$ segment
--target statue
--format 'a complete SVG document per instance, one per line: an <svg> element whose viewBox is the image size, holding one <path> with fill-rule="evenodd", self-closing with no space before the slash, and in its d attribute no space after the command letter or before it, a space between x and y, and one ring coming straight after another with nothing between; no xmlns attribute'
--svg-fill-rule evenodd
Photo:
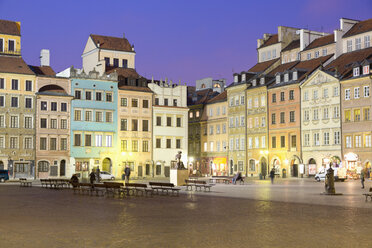
<svg viewBox="0 0 372 248"><path fill-rule="evenodd" d="M175 157L177 162L176 167L176 169L183 170L181 169L185 169L183 165L183 162L181 161L182 151L179 151L176 155Z"/></svg>
<svg viewBox="0 0 372 248"><path fill-rule="evenodd" d="M327 171L325 181L325 193L328 194L335 194L334 179L334 171L331 166L330 167Z"/></svg>

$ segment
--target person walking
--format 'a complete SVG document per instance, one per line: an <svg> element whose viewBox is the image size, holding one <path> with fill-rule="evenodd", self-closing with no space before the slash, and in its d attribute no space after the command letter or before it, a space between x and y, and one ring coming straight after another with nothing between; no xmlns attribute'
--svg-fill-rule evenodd
<svg viewBox="0 0 372 248"><path fill-rule="evenodd" d="M96 179L96 174L94 169L92 169L92 171L89 175L90 181L91 186L92 184L92 188L94 188L94 183Z"/></svg>
<svg viewBox="0 0 372 248"><path fill-rule="evenodd" d="M365 169L362 169L361 172L360 176L361 182L362 187L360 188L364 189L365 174Z"/></svg>
<svg viewBox="0 0 372 248"><path fill-rule="evenodd" d="M130 169L128 165L127 165L124 171L125 177L125 183L129 183L129 179L131 170Z"/></svg>
<svg viewBox="0 0 372 248"><path fill-rule="evenodd" d="M275 171L273 167L271 171L270 170L270 175L269 175L271 179L271 183L273 184L274 183Z"/></svg>
<svg viewBox="0 0 372 248"><path fill-rule="evenodd" d="M100 175L100 171L99 167L97 167L96 172L96 179L97 183L100 183L100 178L101 180Z"/></svg>

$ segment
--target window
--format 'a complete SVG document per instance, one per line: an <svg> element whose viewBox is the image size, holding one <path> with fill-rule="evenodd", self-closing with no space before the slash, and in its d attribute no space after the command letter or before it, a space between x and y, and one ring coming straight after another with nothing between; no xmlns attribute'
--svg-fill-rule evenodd
<svg viewBox="0 0 372 248"><path fill-rule="evenodd" d="M166 121L167 119L167 125L168 127L172 126L172 118L171 117L167 117Z"/></svg>
<svg viewBox="0 0 372 248"><path fill-rule="evenodd" d="M241 100L240 103L242 105L246 104L245 103L245 97L243 96L241 96L240 99Z"/></svg>
<svg viewBox="0 0 372 248"><path fill-rule="evenodd" d="M156 126L161 126L161 118L162 117L158 116L156 118Z"/></svg>
<svg viewBox="0 0 372 248"><path fill-rule="evenodd" d="M106 147L112 147L112 135L106 135Z"/></svg>
<svg viewBox="0 0 372 248"><path fill-rule="evenodd" d="M313 98L314 100L318 99L318 90L314 90L313 93Z"/></svg>
<svg viewBox="0 0 372 248"><path fill-rule="evenodd" d="M200 112L198 111L196 111L195 116L195 117L199 117L200 116Z"/></svg>
<svg viewBox="0 0 372 248"><path fill-rule="evenodd" d="M320 145L319 138L319 133L314 133L314 146L319 146Z"/></svg>
<svg viewBox="0 0 372 248"><path fill-rule="evenodd" d="M276 148L276 137L274 137L276 136L272 137L272 148Z"/></svg>
<svg viewBox="0 0 372 248"><path fill-rule="evenodd" d="M234 127L234 119L235 118L231 117L230 116L229 127Z"/></svg>
<svg viewBox="0 0 372 248"><path fill-rule="evenodd" d="M350 89L345 89L345 100L350 100Z"/></svg>
<svg viewBox="0 0 372 248"><path fill-rule="evenodd" d="M128 60L126 59L122 59L122 67L124 68L128 68Z"/></svg>
<svg viewBox="0 0 372 248"><path fill-rule="evenodd" d="M0 52L4 52L4 39L0 38Z"/></svg>
<svg viewBox="0 0 372 248"><path fill-rule="evenodd" d="M305 121L309 121L309 110L304 110L304 119Z"/></svg>
<svg viewBox="0 0 372 248"><path fill-rule="evenodd" d="M142 152L149 152L149 145L148 141L142 141Z"/></svg>
<svg viewBox="0 0 372 248"><path fill-rule="evenodd" d="M96 101L102 101L102 92L96 92Z"/></svg>
<svg viewBox="0 0 372 248"><path fill-rule="evenodd" d="M280 95L280 101L284 101L285 99L285 97L284 92L281 92Z"/></svg>
<svg viewBox="0 0 372 248"><path fill-rule="evenodd" d="M119 67L119 59L115 58L113 60L113 66L115 67Z"/></svg>
<svg viewBox="0 0 372 248"><path fill-rule="evenodd" d="M90 111L86 110L85 113L85 121L92 121L93 120L92 117L92 111Z"/></svg>
<svg viewBox="0 0 372 248"><path fill-rule="evenodd" d="M5 96L0 96L0 107L4 107L5 105Z"/></svg>
<svg viewBox="0 0 372 248"><path fill-rule="evenodd" d="M361 38L356 38L355 41L355 50L360 50L361 48Z"/></svg>
<svg viewBox="0 0 372 248"><path fill-rule="evenodd" d="M50 138L50 150L57 150L57 139L55 138Z"/></svg>
<svg viewBox="0 0 372 248"><path fill-rule="evenodd" d="M339 87L334 87L333 90L333 96L339 96Z"/></svg>
<svg viewBox="0 0 372 248"><path fill-rule="evenodd" d="M10 119L10 128L18 128L19 126L18 116L11 116Z"/></svg>
<svg viewBox="0 0 372 248"><path fill-rule="evenodd" d="M209 116L213 116L213 109L211 107L209 110Z"/></svg>
<svg viewBox="0 0 372 248"><path fill-rule="evenodd" d="M346 136L346 148L352 148L352 137L350 136Z"/></svg>
<svg viewBox="0 0 372 248"><path fill-rule="evenodd" d="M294 90L290 90L289 93L289 100L294 100Z"/></svg>
<svg viewBox="0 0 372 248"><path fill-rule="evenodd" d="M127 140L121 140L121 151L124 152L128 151L127 146Z"/></svg>
<svg viewBox="0 0 372 248"><path fill-rule="evenodd" d="M226 124L223 124L222 127L222 133L226 133Z"/></svg>
<svg viewBox="0 0 372 248"><path fill-rule="evenodd" d="M95 115L96 113L96 122L102 122L103 120L103 113L100 111L96 111Z"/></svg>
<svg viewBox="0 0 372 248"><path fill-rule="evenodd" d="M159 105L159 98L155 98L155 105Z"/></svg>
<svg viewBox="0 0 372 248"><path fill-rule="evenodd" d="M275 103L276 101L276 94L274 94L276 93L272 94L272 102Z"/></svg>
<svg viewBox="0 0 372 248"><path fill-rule="evenodd" d="M51 111L57 111L57 102L51 102Z"/></svg>
<svg viewBox="0 0 372 248"><path fill-rule="evenodd" d="M26 80L25 85L25 90L28 91L32 91L32 81L28 80Z"/></svg>
<svg viewBox="0 0 372 248"><path fill-rule="evenodd" d="M220 134L220 125L216 125L216 134Z"/></svg>
<svg viewBox="0 0 372 248"><path fill-rule="evenodd" d="M329 115L328 108L324 108L323 111L323 119L328 119L329 117Z"/></svg>
<svg viewBox="0 0 372 248"><path fill-rule="evenodd" d="M24 149L32 149L32 139L31 137L28 137L24 138Z"/></svg>
<svg viewBox="0 0 372 248"><path fill-rule="evenodd" d="M30 117L26 116L24 120L24 124L26 129L31 129L33 127L32 122L32 117Z"/></svg>
<svg viewBox="0 0 372 248"><path fill-rule="evenodd" d="M297 140L296 139L296 135L292 135L294 136L291 136L291 148L296 148L296 144Z"/></svg>
<svg viewBox="0 0 372 248"><path fill-rule="evenodd" d="M60 141L60 150L67 150L67 138L61 138Z"/></svg>
<svg viewBox="0 0 372 248"><path fill-rule="evenodd" d="M347 52L351 52L352 50L352 40L348 40L347 43Z"/></svg>
<svg viewBox="0 0 372 248"><path fill-rule="evenodd" d="M130 106L134 107L138 107L138 99L132 98L132 105Z"/></svg>
<svg viewBox="0 0 372 248"><path fill-rule="evenodd" d="M98 147L102 147L102 135L95 135L95 146Z"/></svg>
<svg viewBox="0 0 372 248"><path fill-rule="evenodd" d="M252 99L250 99L252 98L248 99L247 108L250 109L252 108Z"/></svg>
<svg viewBox="0 0 372 248"><path fill-rule="evenodd" d="M81 134L75 134L74 137L74 146L81 146Z"/></svg>
<svg viewBox="0 0 372 248"><path fill-rule="evenodd" d="M149 108L149 101L147 100L143 100L143 105L142 103L143 108Z"/></svg>
<svg viewBox="0 0 372 248"><path fill-rule="evenodd" d="M351 120L351 111L349 110L345 110L345 122L350 122Z"/></svg>
<svg viewBox="0 0 372 248"><path fill-rule="evenodd" d="M166 97L164 100L164 106L168 106L168 99Z"/></svg>
<svg viewBox="0 0 372 248"><path fill-rule="evenodd" d="M5 115L0 115L0 127L4 127L5 129Z"/></svg>
<svg viewBox="0 0 372 248"><path fill-rule="evenodd" d="M273 50L272 51L272 58L276 58L276 49L275 49Z"/></svg>
<svg viewBox="0 0 372 248"><path fill-rule="evenodd" d="M53 129L57 129L57 119L51 119L50 122L50 128Z"/></svg>
<svg viewBox="0 0 372 248"><path fill-rule="evenodd" d="M32 107L32 98L25 98L25 108L27 108L31 109Z"/></svg>
<svg viewBox="0 0 372 248"><path fill-rule="evenodd" d="M315 51L315 53L314 57L317 58L319 57L320 53L319 51Z"/></svg>
<svg viewBox="0 0 372 248"><path fill-rule="evenodd" d="M46 150L47 148L47 138L40 138L40 150Z"/></svg>
<svg viewBox="0 0 372 248"><path fill-rule="evenodd" d="M177 127L181 127L181 118L179 117L177 117L176 121L177 125L176 123Z"/></svg>
<svg viewBox="0 0 372 248"><path fill-rule="evenodd" d="M267 137L263 136L261 138L261 148L265 148L266 146L266 138Z"/></svg>
<svg viewBox="0 0 372 248"><path fill-rule="evenodd" d="M364 120L366 121L370 120L370 108L365 108L364 111Z"/></svg>
<svg viewBox="0 0 372 248"><path fill-rule="evenodd" d="M161 148L161 140L162 139L158 138L156 140L156 148Z"/></svg>
<svg viewBox="0 0 372 248"><path fill-rule="evenodd" d="M47 119L45 118L41 118L40 121L40 128L47 128Z"/></svg>
<svg viewBox="0 0 372 248"><path fill-rule="evenodd" d="M255 148L259 148L259 137L255 137ZM242 147L244 147L243 145ZM243 140L243 139L242 138L242 140Z"/></svg>
<svg viewBox="0 0 372 248"><path fill-rule="evenodd" d="M45 101L41 101L40 106L42 111L46 111L47 109L47 102Z"/></svg>
<svg viewBox="0 0 372 248"><path fill-rule="evenodd" d="M271 117L272 121L272 124L276 124L276 115L274 112Z"/></svg>
<svg viewBox="0 0 372 248"><path fill-rule="evenodd" d="M81 91L79 90L75 90L75 99L81 99Z"/></svg>
<svg viewBox="0 0 372 248"><path fill-rule="evenodd" d="M313 114L313 120L319 120L319 114L318 109L314 109Z"/></svg>
<svg viewBox="0 0 372 248"><path fill-rule="evenodd" d="M354 112L354 121L360 121L360 109L355 109Z"/></svg>
<svg viewBox="0 0 372 248"><path fill-rule="evenodd" d="M256 128L259 127L259 118L257 117L255 117L255 126ZM243 116L242 118L244 118ZM244 123L243 124L244 126Z"/></svg>
<svg viewBox="0 0 372 248"><path fill-rule="evenodd" d="M147 120L142 120L142 131L146 131L145 132L149 131L149 121Z"/></svg>
<svg viewBox="0 0 372 248"><path fill-rule="evenodd" d="M208 149L208 143L206 142L204 142L204 151L205 153Z"/></svg>
<svg viewBox="0 0 372 248"><path fill-rule="evenodd" d="M128 130L127 119L121 119L121 131L127 131Z"/></svg>
<svg viewBox="0 0 372 248"><path fill-rule="evenodd" d="M368 35L369 36L364 36L364 48L366 48L370 47L370 36Z"/></svg>
<svg viewBox="0 0 372 248"><path fill-rule="evenodd" d="M356 99L360 97L359 87L355 88L354 89L354 98Z"/></svg>
<svg viewBox="0 0 372 248"><path fill-rule="evenodd" d="M17 149L19 145L18 138L19 137L10 137L10 148L13 149Z"/></svg>
<svg viewBox="0 0 372 248"><path fill-rule="evenodd" d="M63 129L67 129L67 119L61 119L61 123L60 128Z"/></svg>
<svg viewBox="0 0 372 248"><path fill-rule="evenodd" d="M279 84L281 79L281 75L277 75L276 78L276 84Z"/></svg>
<svg viewBox="0 0 372 248"><path fill-rule="evenodd" d="M328 88L324 88L323 91L323 98L328 98Z"/></svg>
<svg viewBox="0 0 372 248"><path fill-rule="evenodd" d="M311 58L311 53L307 53L307 60L310 60Z"/></svg>
<svg viewBox="0 0 372 248"><path fill-rule="evenodd" d="M171 139L166 139L166 148L171 148Z"/></svg>
<svg viewBox="0 0 372 248"><path fill-rule="evenodd" d="M127 98L121 98L120 102L122 107L127 107Z"/></svg>
<svg viewBox="0 0 372 248"><path fill-rule="evenodd" d="M370 95L369 86L365 86L363 87L364 89L364 97L369 97Z"/></svg>
<svg viewBox="0 0 372 248"><path fill-rule="evenodd" d="M280 115L280 123L285 123L285 112L281 112Z"/></svg>
<svg viewBox="0 0 372 248"><path fill-rule="evenodd" d="M173 106L177 106L177 99L173 99Z"/></svg>
<svg viewBox="0 0 372 248"><path fill-rule="evenodd" d="M304 146L309 146L310 142L310 138L309 140L310 135L309 134L305 134L304 137Z"/></svg>
<svg viewBox="0 0 372 248"><path fill-rule="evenodd" d="M106 112L106 121L107 123L111 123L113 120L113 113L111 112Z"/></svg>
<svg viewBox="0 0 372 248"><path fill-rule="evenodd" d="M330 133L326 132L324 134L324 139L323 142L324 140L324 145L329 145L329 134Z"/></svg>
<svg viewBox="0 0 372 248"><path fill-rule="evenodd" d="M11 97L11 107L16 107L14 108L18 107L18 97Z"/></svg>
<svg viewBox="0 0 372 248"><path fill-rule="evenodd" d="M109 57L105 57L104 60L105 60L105 64L106 66L110 66L110 58Z"/></svg>
<svg viewBox="0 0 372 248"><path fill-rule="evenodd" d="M113 101L112 97L112 93L106 93L106 102L112 102Z"/></svg>
<svg viewBox="0 0 372 248"><path fill-rule="evenodd" d="M284 148L285 146L285 136L281 136L281 148Z"/></svg>
<svg viewBox="0 0 372 248"><path fill-rule="evenodd" d="M266 117L261 117L261 127L265 127L266 125Z"/></svg>
<svg viewBox="0 0 372 248"><path fill-rule="evenodd" d="M334 144L340 144L340 133L341 132L338 131L334 132Z"/></svg>
<svg viewBox="0 0 372 248"><path fill-rule="evenodd" d="M214 129L214 127L213 126L209 126L209 134L212 135L213 135Z"/></svg>
<svg viewBox="0 0 372 248"><path fill-rule="evenodd" d="M355 147L361 147L362 142L361 137L361 135L356 135L355 138Z"/></svg>
<svg viewBox="0 0 372 248"><path fill-rule="evenodd" d="M309 100L309 96L308 91L305 91L304 94L304 101L308 101Z"/></svg>
<svg viewBox="0 0 372 248"><path fill-rule="evenodd" d="M353 76L356 77L360 75L360 71L359 67L355 67L354 69L353 67Z"/></svg>
<svg viewBox="0 0 372 248"><path fill-rule="evenodd" d="M226 107L224 105L222 108L222 115L225 115L226 113Z"/></svg>
<svg viewBox="0 0 372 248"><path fill-rule="evenodd" d="M241 126L244 126L245 124L245 117L243 116L241 116Z"/></svg>
<svg viewBox="0 0 372 248"><path fill-rule="evenodd" d="M90 91L86 91L85 94L85 99L88 100L92 100L92 92Z"/></svg>
<svg viewBox="0 0 372 248"><path fill-rule="evenodd" d="M327 54L327 49L326 48L322 50L322 56L326 56Z"/></svg>
<svg viewBox="0 0 372 248"><path fill-rule="evenodd" d="M290 122L295 122L295 111L290 111Z"/></svg>
<svg viewBox="0 0 372 248"><path fill-rule="evenodd" d="M18 90L19 89L18 80L16 79L12 79L12 83L11 88L13 90Z"/></svg>
<svg viewBox="0 0 372 248"><path fill-rule="evenodd" d="M138 120L136 119L132 119L132 131L138 131Z"/></svg>
<svg viewBox="0 0 372 248"><path fill-rule="evenodd" d="M61 103L61 112L67 112L67 103Z"/></svg>
<svg viewBox="0 0 372 248"><path fill-rule="evenodd" d="M239 150L240 140L241 139L237 138L235 140L235 146L236 150ZM251 141L249 146L248 144L249 148L252 148L252 138L250 138L250 142Z"/></svg>

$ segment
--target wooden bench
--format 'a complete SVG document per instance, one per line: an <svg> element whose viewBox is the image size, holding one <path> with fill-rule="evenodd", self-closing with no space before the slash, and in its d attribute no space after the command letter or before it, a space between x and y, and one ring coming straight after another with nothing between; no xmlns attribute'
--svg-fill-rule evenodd
<svg viewBox="0 0 372 248"><path fill-rule="evenodd" d="M185 179L186 187L186 189L187 191L192 190L193 186L195 186L196 183L194 183L198 180L194 179Z"/></svg>
<svg viewBox="0 0 372 248"><path fill-rule="evenodd" d="M363 194L365 197L365 201L368 201L368 198L369 196L372 202L372 187L369 188L369 193L363 193Z"/></svg>
<svg viewBox="0 0 372 248"><path fill-rule="evenodd" d="M212 183L225 183L225 181L228 181L228 183L230 179L229 179L225 177L213 177L209 179L209 182Z"/></svg>
<svg viewBox="0 0 372 248"><path fill-rule="evenodd" d="M48 179L40 179L41 185L43 188L45 186L47 189L49 185L50 187L50 180Z"/></svg>
<svg viewBox="0 0 372 248"><path fill-rule="evenodd" d="M91 190L91 195L92 195L94 191L96 194L96 196L104 196L104 195L106 191L106 186L103 184L94 184L94 186Z"/></svg>
<svg viewBox="0 0 372 248"><path fill-rule="evenodd" d="M195 187L195 191L201 191L201 187L202 189L203 187L205 192L207 188L210 192L211 187L215 185L211 184L207 184L207 182L206 181L198 180L193 180L187 179L185 180L187 189L185 190L189 190L189 187L192 191L192 187Z"/></svg>
<svg viewBox="0 0 372 248"><path fill-rule="evenodd" d="M124 190L123 189L124 185L123 183L111 182L104 182L105 187L106 191L106 195L109 196L111 193L114 198L115 196L116 195L121 196L121 194L124 194Z"/></svg>
<svg viewBox="0 0 372 248"><path fill-rule="evenodd" d="M27 179L25 178L19 178L21 188L22 187L32 187L32 183L31 181L27 181Z"/></svg>
<svg viewBox="0 0 372 248"><path fill-rule="evenodd" d="M175 188L173 183L169 183L153 182L149 182L150 187L151 185L152 190L158 194L160 190L163 193L169 194L170 191L172 195L176 195L179 196L179 194L180 188Z"/></svg>
<svg viewBox="0 0 372 248"><path fill-rule="evenodd" d="M127 195L131 195L130 192L132 192L132 195L140 195L137 193L141 192L141 195L149 195L147 194L153 195L154 190L151 188L152 189L147 188L147 184L135 183L126 183L123 189L126 191Z"/></svg>
<svg viewBox="0 0 372 248"><path fill-rule="evenodd" d="M74 194L77 190L80 193L84 194L86 193L90 195L92 194L93 187L92 189L92 184L88 183L79 183L74 189Z"/></svg>

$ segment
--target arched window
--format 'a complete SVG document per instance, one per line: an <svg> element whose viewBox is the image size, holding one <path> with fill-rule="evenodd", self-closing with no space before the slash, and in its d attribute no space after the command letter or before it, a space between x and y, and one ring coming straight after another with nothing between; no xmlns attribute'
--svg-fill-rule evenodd
<svg viewBox="0 0 372 248"><path fill-rule="evenodd" d="M206 88L206 86L207 85L203 84L202 83L201 88Z"/></svg>

